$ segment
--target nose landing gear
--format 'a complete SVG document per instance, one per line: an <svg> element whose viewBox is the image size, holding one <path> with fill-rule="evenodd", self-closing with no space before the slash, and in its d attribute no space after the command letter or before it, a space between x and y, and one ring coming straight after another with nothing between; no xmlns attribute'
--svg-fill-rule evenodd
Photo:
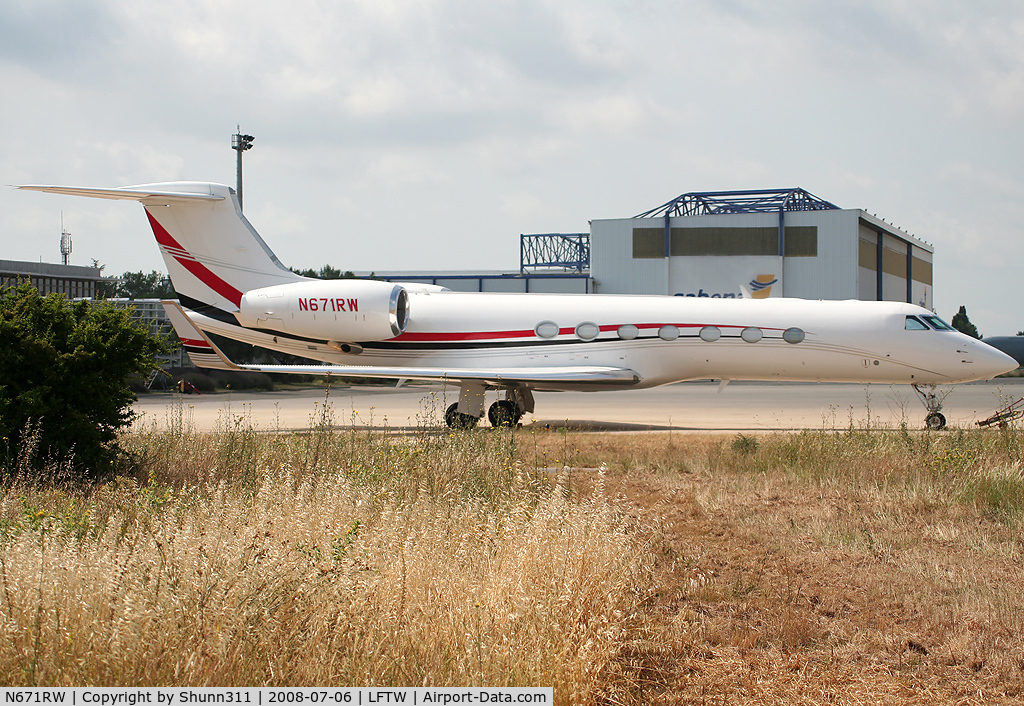
<svg viewBox="0 0 1024 706"><path fill-rule="evenodd" d="M946 420L943 414L939 412L928 413L925 421L928 428L932 430L942 430L946 425Z"/></svg>
<svg viewBox="0 0 1024 706"><path fill-rule="evenodd" d="M941 412L944 400L948 392L944 394L940 395L936 393L936 387L934 384L926 385L916 385L911 385L922 401L926 408L927 414L925 421L927 428L931 430L940 430L945 428L947 422L945 416Z"/></svg>

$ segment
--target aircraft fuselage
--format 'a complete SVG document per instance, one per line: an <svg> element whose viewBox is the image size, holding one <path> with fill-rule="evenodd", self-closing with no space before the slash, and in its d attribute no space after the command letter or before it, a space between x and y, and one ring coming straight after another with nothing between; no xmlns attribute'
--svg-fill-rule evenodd
<svg viewBox="0 0 1024 706"><path fill-rule="evenodd" d="M789 299L719 300L659 296L430 292L416 292L409 285L409 324L402 334L387 340L357 341L361 354L345 354L328 343L343 340L352 312L322 307L311 314L324 336L319 339L286 335L284 320L248 330L203 317L201 328L276 350L341 365L480 368L602 366L632 369L638 377L629 387L651 387L689 379L816 381L939 384L985 379L1006 369L1006 358L977 341L953 330L907 329L907 317L935 316L921 307L897 302L819 301ZM603 385L595 381L573 389L623 387L622 381ZM537 385L533 389L566 389L567 385Z"/></svg>

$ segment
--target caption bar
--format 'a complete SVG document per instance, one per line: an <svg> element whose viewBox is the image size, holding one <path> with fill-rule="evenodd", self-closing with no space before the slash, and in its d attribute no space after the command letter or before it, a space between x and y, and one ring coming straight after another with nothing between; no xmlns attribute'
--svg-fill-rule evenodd
<svg viewBox="0 0 1024 706"><path fill-rule="evenodd" d="M379 688L375 687L347 688L283 688L261 687L257 688L119 687L28 687L22 688L0 687L0 706L44 704L54 706L176 706L210 704L222 704L234 706L268 706L321 705L358 706L384 704L391 706L448 706L454 704L538 704L549 705L553 703L553 687L509 687Z"/></svg>

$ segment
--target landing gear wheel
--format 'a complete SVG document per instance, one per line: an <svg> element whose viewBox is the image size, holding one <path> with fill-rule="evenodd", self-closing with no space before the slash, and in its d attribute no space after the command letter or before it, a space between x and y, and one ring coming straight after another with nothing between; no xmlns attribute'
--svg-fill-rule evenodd
<svg viewBox="0 0 1024 706"><path fill-rule="evenodd" d="M507 427L516 426L522 417L522 414L514 404L508 400L498 400L491 405L488 410L488 418L492 427Z"/></svg>
<svg viewBox="0 0 1024 706"><path fill-rule="evenodd" d="M447 409L445 415L445 422L448 427L455 429L471 429L475 427L479 420L475 416L458 412L458 403L452 403Z"/></svg>
<svg viewBox="0 0 1024 706"><path fill-rule="evenodd" d="M927 414L925 422L928 429L933 430L940 430L946 427L946 420L941 411L945 397L949 392L942 394L937 393L935 384L923 385L911 385L926 407Z"/></svg>

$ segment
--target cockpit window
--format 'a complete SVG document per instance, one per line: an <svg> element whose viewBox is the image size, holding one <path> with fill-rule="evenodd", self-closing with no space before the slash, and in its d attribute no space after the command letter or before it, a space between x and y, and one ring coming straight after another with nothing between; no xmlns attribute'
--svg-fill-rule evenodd
<svg viewBox="0 0 1024 706"><path fill-rule="evenodd" d="M925 320L930 325L937 330L944 331L954 331L955 329L936 316L930 315L924 315L920 317Z"/></svg>
<svg viewBox="0 0 1024 706"><path fill-rule="evenodd" d="M921 320L914 316L906 316L905 330L929 330L927 325L924 324Z"/></svg>

